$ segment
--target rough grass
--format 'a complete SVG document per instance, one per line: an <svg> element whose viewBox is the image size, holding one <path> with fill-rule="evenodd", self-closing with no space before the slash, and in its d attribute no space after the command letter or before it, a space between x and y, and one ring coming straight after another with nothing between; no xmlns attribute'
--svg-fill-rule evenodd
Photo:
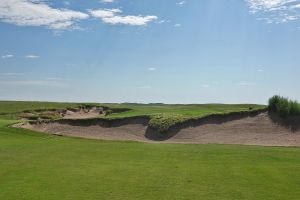
<svg viewBox="0 0 300 200"><path fill-rule="evenodd" d="M236 112L256 110L266 108L262 105L244 104L229 105L227 104L209 104L187 105L177 105L155 104L146 105L140 104L107 104L105 105L113 108L124 107L132 109L127 112L113 114L106 116L109 118L123 118L135 116L150 116L149 126L154 129L162 133L167 132L169 128L177 124L185 121L192 118L200 118L212 114L223 114L232 112Z"/></svg>
<svg viewBox="0 0 300 200"><path fill-rule="evenodd" d="M109 119L124 118L138 116L149 116L150 118L149 126L154 129L162 133L166 131L171 127L186 120L193 118L200 118L212 114L220 114L261 109L266 107L262 105L246 104L238 104L234 105L224 104L206 104L184 105L153 104L102 104L101 106L105 106L108 114L105 118ZM59 116L46 111L52 109L63 109L68 107L72 108L81 106L82 104L71 103L27 102L0 102L0 117L2 113L2 118L11 119L15 119L18 117L26 117L26 114L18 112L29 111L35 115L28 118L36 119L40 118L49 119L58 119ZM99 104L85 104L88 105L101 105ZM39 113L35 111L39 109Z"/></svg>
<svg viewBox="0 0 300 200"><path fill-rule="evenodd" d="M178 200L184 199L225 200L237 199L242 200L280 200L285 199L298 200L300 195L300 148L285 148L227 145L189 145L167 144L149 144L130 142L112 142L51 136L26 130L14 129L5 126L13 121L0 120L0 199L11 200L19 199L30 200L79 200L83 199L88 200L100 199L117 200L151 199Z"/></svg>
<svg viewBox="0 0 300 200"><path fill-rule="evenodd" d="M189 119L189 118L179 114L158 114L151 116L149 123L149 127L161 133L164 133L168 131L170 127L171 127L179 123L181 123Z"/></svg>
<svg viewBox="0 0 300 200"><path fill-rule="evenodd" d="M269 109L274 112L277 112L280 116L285 118L286 117L296 115L300 115L300 106L298 102L289 99L278 95L275 95L269 99Z"/></svg>
<svg viewBox="0 0 300 200"><path fill-rule="evenodd" d="M203 116L214 113L227 113L231 112L244 111L262 109L267 107L263 105L247 104L199 104L179 105L157 104L148 104L150 105L142 104L103 104L106 106L113 108L128 108L132 110L125 112L113 114L108 117L113 118L119 118L135 116L146 115L150 116L158 114L177 114L182 115L186 117L196 117Z"/></svg>

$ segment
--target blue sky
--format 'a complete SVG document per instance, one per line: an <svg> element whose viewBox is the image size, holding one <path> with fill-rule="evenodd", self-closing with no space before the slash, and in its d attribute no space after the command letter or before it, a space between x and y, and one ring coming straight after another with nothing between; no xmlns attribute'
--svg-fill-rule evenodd
<svg viewBox="0 0 300 200"><path fill-rule="evenodd" d="M299 84L300 64L300 0L190 0L182 1L170 0L166 1L156 0L70 0L66 1L48 0L1 0L0 5L0 99L17 100L108 102L131 102L200 103L265 103L270 96L279 94L300 100Z"/></svg>

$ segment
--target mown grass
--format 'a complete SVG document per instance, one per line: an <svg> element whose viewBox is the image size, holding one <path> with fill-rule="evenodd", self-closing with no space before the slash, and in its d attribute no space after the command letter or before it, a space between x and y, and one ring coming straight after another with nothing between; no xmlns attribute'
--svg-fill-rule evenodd
<svg viewBox="0 0 300 200"><path fill-rule="evenodd" d="M0 120L0 199L11 200L19 199L30 200L73 200L116 199L129 200L140 199L151 200L157 199L174 200L178 199L230 200L234 199L245 200L280 200L285 199L298 200L300 195L300 148L263 147L228 145L187 145L165 144L150 144L130 142L115 142L91 140L51 136L26 130L5 127L14 121Z"/></svg>
<svg viewBox="0 0 300 200"><path fill-rule="evenodd" d="M300 195L300 148L265 147L228 145L190 145L168 144L151 144L131 142L114 142L52 136L27 130L7 127L17 120L5 120L0 118L0 199L11 200L19 199L30 200L70 200L119 199L126 200L143 199L147 200L158 199L174 200L179 199L230 200L234 199L245 200L280 200L285 199L298 200ZM8 108L16 112L22 111L25 107L18 105L18 109ZM182 112L191 113L200 112L193 109ZM39 108L37 104L34 109Z"/></svg>

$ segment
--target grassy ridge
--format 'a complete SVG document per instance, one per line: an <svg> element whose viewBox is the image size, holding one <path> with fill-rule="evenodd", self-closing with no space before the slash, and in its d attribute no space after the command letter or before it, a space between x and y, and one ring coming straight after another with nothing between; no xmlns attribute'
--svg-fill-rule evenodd
<svg viewBox="0 0 300 200"><path fill-rule="evenodd" d="M186 105L180 104L182 105L155 104L151 104L147 105L143 104L103 104L109 107L116 108L130 108L131 111L120 113L115 114L108 116L111 118L120 118L133 116L146 115L150 115L148 116L159 114L175 114L182 115L186 117L193 117L204 116L208 114L229 112L246 111L250 108L254 109L252 110L265 108L265 105L247 104L197 104L193 105L193 104Z"/></svg>
<svg viewBox="0 0 300 200"><path fill-rule="evenodd" d="M21 199L28 200L85 199L85 200L104 199L115 200L120 199L127 200L141 199L150 200L154 199L177 200L183 199L228 200L236 199L251 200L280 200L285 199L298 200L300 195L300 163L300 148L285 148L226 145L185 145L149 144L130 142L114 142L80 139L50 136L26 130L13 129L5 126L13 121L0 120L0 199L10 200Z"/></svg>
<svg viewBox="0 0 300 200"><path fill-rule="evenodd" d="M149 116L150 118L149 126L154 129L160 132L166 132L171 127L177 124L185 121L192 118L200 118L212 114L217 114L235 112L254 110L265 108L266 107L262 105L246 104L226 105L228 104L213 104L179 105L157 104L88 104L91 105L101 105L107 107L113 111L128 109L128 111L122 112L112 113L104 118L110 119L123 118L138 116ZM16 119L21 114L15 114L23 111L27 111L57 109L62 109L70 107L72 108L77 107L84 104L69 103L31 102L8 102L0 101L0 117L2 113L2 118L11 119ZM50 113L45 112L41 113L35 116L42 116L43 118L56 119L60 117Z"/></svg>
<svg viewBox="0 0 300 200"><path fill-rule="evenodd" d="M148 115L150 118L149 126L154 129L162 133L168 131L170 127L183 122L192 118L200 118L212 114L223 114L233 112L239 112L243 111L256 110L266 108L262 105L246 104L238 104L234 105L224 104L209 104L187 105L161 105L163 104L155 105L131 104L122 104L118 105L114 104L109 104L106 106L113 107L126 107L131 109L130 111L121 113L113 114L106 117L111 118L124 118L134 116Z"/></svg>

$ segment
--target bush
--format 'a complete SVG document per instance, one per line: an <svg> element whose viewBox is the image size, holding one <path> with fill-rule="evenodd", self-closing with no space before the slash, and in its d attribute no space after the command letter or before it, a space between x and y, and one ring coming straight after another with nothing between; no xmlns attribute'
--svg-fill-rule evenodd
<svg viewBox="0 0 300 200"><path fill-rule="evenodd" d="M287 117L291 115L300 115L300 107L298 102L296 101L289 100L288 98L280 97L282 96L275 95L269 99L269 110L276 112L282 117Z"/></svg>
<svg viewBox="0 0 300 200"><path fill-rule="evenodd" d="M151 116L151 118L149 122L149 127L156 130L161 133L167 133L168 130L173 126L179 123L181 123L188 119L182 115L178 114L156 114L158 115Z"/></svg>
<svg viewBox="0 0 300 200"><path fill-rule="evenodd" d="M300 107L298 102L296 101L289 101L289 107L291 116L292 115L296 115L300 114Z"/></svg>
<svg viewBox="0 0 300 200"><path fill-rule="evenodd" d="M269 99L269 110L274 111L276 112L277 110L277 106L280 101L281 98L283 98L278 95L276 95L272 97Z"/></svg>

